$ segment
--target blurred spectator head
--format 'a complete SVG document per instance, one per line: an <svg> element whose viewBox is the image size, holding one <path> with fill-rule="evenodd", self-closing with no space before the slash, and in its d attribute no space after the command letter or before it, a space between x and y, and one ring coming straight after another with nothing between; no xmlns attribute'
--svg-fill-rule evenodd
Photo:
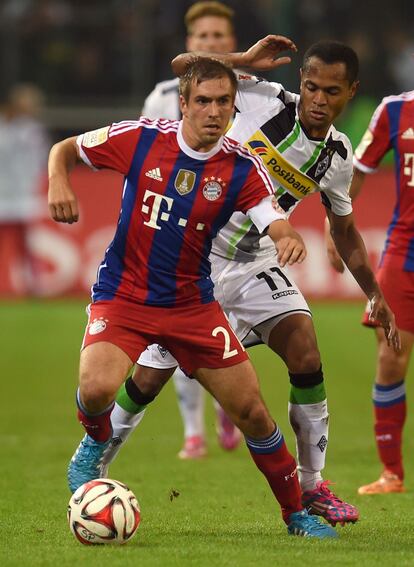
<svg viewBox="0 0 414 567"><path fill-rule="evenodd" d="M6 104L8 116L27 116L36 117L40 112L44 104L44 97L43 93L36 85L29 83L20 83L13 86L8 93Z"/></svg>
<svg viewBox="0 0 414 567"><path fill-rule="evenodd" d="M186 46L188 51L225 52L233 52L236 46L236 41L234 31L234 11L229 7L217 1L199 1L192 5L185 14L185 23L187 31L187 37Z"/></svg>

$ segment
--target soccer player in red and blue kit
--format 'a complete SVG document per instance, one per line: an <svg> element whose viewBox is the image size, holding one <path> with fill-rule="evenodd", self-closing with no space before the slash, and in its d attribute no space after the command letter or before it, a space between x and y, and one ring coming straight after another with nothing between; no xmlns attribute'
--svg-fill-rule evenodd
<svg viewBox="0 0 414 567"><path fill-rule="evenodd" d="M414 342L414 91L384 98L373 114L368 128L354 154L354 176L349 195L354 199L360 192L366 175L374 172L387 152L392 149L394 153L396 188L396 199L393 215L388 228L384 249L376 276L386 301L394 313L401 338L401 351L388 348L385 336L376 322L370 321L366 312L363 319L365 325L375 327L377 343L377 364L373 395L376 443L383 470L378 480L360 487L358 491L361 495L405 492L402 453L402 434L406 416L405 379Z"/></svg>
<svg viewBox="0 0 414 567"><path fill-rule="evenodd" d="M384 249L377 274L377 278L386 299L395 315L397 327L400 331L402 348L399 353L387 348L383 334L376 330L378 350L377 370L373 392L376 443L383 470L379 480L359 488L359 494L404 492L404 473L401 448L402 435L406 414L405 379L414 342L414 91L396 96L386 97L374 113L368 129L355 153L354 159L355 173L351 194L353 198L359 193L366 173L372 173L377 167L385 153L392 148L394 152L396 187L396 201L392 219L389 225ZM364 323L370 325L369 321L365 315Z"/></svg>
<svg viewBox="0 0 414 567"><path fill-rule="evenodd" d="M304 242L274 206L272 184L260 161L236 143L222 137L233 110L237 83L231 70L218 61L198 60L192 64L180 82L182 121L146 120L123 122L62 141L52 148L49 160L49 210L54 221L71 223L78 220L77 200L69 182L69 172L79 160L95 168L112 168L125 175L121 210L116 233L98 270L98 277L92 291L92 301L80 358L79 390L77 396L78 416L86 432L68 467L68 482L72 492L85 482L97 477L102 456L111 439L110 415L116 393L134 362L147 345L156 342L166 347L186 370L210 391L244 434L253 459L266 478L282 509L282 513L290 534L321 538L336 537L336 532L303 509L295 461L288 451L282 435L261 399L257 378L246 353L214 298L208 258L212 239L236 209L245 212L261 232L265 231L275 241L281 265L303 260L305 256Z"/></svg>

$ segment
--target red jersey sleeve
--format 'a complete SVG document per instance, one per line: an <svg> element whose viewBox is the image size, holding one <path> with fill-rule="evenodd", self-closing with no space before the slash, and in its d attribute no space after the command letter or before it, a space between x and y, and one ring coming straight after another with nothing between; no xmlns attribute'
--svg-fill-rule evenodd
<svg viewBox="0 0 414 567"><path fill-rule="evenodd" d="M355 151L354 156L354 166L366 173L373 172L378 166L381 160L390 148L390 128L386 102L384 99L374 113L372 117L368 128Z"/></svg>
<svg viewBox="0 0 414 567"><path fill-rule="evenodd" d="M89 166L97 169L106 168L114 170L126 175L129 171L133 156L142 130L140 121L124 121L80 135L77 140L81 158Z"/></svg>
<svg viewBox="0 0 414 567"><path fill-rule="evenodd" d="M236 205L236 209L244 213L248 210L257 205L264 198L273 195L274 191L272 183L267 172L259 161L259 158L249 156L247 159L251 159L253 163L251 168L237 199Z"/></svg>

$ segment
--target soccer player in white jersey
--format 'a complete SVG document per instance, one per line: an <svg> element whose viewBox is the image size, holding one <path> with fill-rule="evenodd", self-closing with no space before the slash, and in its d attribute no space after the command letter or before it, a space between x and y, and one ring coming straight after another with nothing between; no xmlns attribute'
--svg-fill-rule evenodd
<svg viewBox="0 0 414 567"><path fill-rule="evenodd" d="M201 1L192 4L185 14L184 20L187 32L186 45L188 51L200 51L217 53L234 51L236 47L236 41L233 22L234 12L230 7L216 1ZM205 391L196 380L189 381L179 368L173 375L174 383L184 427L184 445L177 455L182 459L197 459L206 456L207 452L204 417ZM146 99L142 111L142 115L152 119L165 118L174 120L181 118L179 95L179 77L158 83ZM223 449L232 450L238 446L241 439L240 431L233 424L226 415L219 404L214 400L218 441Z"/></svg>
<svg viewBox="0 0 414 567"><path fill-rule="evenodd" d="M347 137L335 129L332 123L357 91L358 58L352 49L338 42L318 42L306 52L301 73L300 95L286 92L281 85L242 75L236 100L238 113L229 134L261 157L275 185L275 207L289 214L305 196L319 191L330 222L333 236L341 256L371 303L371 316L382 323L389 345L398 350L399 340L393 316L382 295L369 264L364 244L354 224L348 189L352 172L352 149ZM239 338L243 339L251 329L282 358L288 368L291 385L289 417L297 438L298 470L305 505L315 514L321 515L331 524L357 521L359 515L356 508L338 498L321 477L328 440L328 415L321 360L309 307L286 269L279 266L268 238L259 236L246 216L235 213L216 238L211 256L216 297L222 304ZM139 416L126 415L124 424L118 423L114 431L114 437L126 438L122 429L140 418L139 412L158 392L167 380L175 363L168 353L154 346L144 352L139 361L140 365L153 366L153 370L139 366L134 378L127 381L123 395L129 399ZM237 67L255 67L262 70L290 60L281 58L275 62L274 58L282 50L293 45L279 36L269 36L244 53L215 56ZM192 55L184 54L175 61L178 72L182 72ZM107 465L113 455L103 460Z"/></svg>

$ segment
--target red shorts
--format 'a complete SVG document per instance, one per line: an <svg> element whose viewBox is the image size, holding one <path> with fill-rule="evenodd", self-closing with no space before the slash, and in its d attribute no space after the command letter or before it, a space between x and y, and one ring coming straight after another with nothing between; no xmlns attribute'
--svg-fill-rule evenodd
<svg viewBox="0 0 414 567"><path fill-rule="evenodd" d="M231 327L217 300L207 304L168 308L139 305L119 298L109 301L98 301L90 305L90 312L82 346L82 348L97 342L109 342L120 347L134 363L149 344L157 343L169 350L186 372L190 374L199 368L220 368L232 366L248 359L248 356Z"/></svg>
<svg viewBox="0 0 414 567"><path fill-rule="evenodd" d="M400 258L395 258L390 256L386 256L381 266L376 273L376 277L384 296L396 319L396 324L399 329L407 332L414 333L414 272L403 271ZM367 304L367 308L362 321L364 325L375 327L379 326L377 322L369 321L368 316L369 308Z"/></svg>

